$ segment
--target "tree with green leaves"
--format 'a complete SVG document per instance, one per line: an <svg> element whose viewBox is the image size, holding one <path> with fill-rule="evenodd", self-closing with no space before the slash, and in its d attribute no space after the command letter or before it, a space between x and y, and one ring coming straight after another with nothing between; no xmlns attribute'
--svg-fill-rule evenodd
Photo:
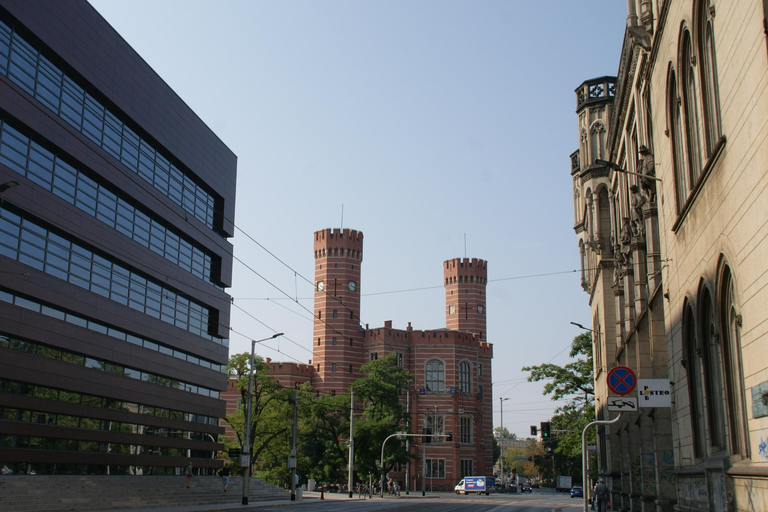
<svg viewBox="0 0 768 512"><path fill-rule="evenodd" d="M574 463L566 459L581 458L581 432L587 424L595 419L594 396L594 375L592 333L582 333L574 338L571 347L570 356L574 361L563 366L546 363L541 365L521 368L529 373L528 382L547 381L542 394L551 395L551 399L557 401L568 399L567 403L557 409L551 420L551 429L559 432L553 438L552 442L556 443L555 452L565 458L561 461L569 467ZM588 433L588 441L594 442L596 432L592 428Z"/></svg>
<svg viewBox="0 0 768 512"><path fill-rule="evenodd" d="M299 467L308 478L313 478L320 483L336 483L346 480L345 474L348 457L349 417L350 395L334 395L324 395L314 398L305 396L300 402L300 415L301 419L299 437L301 447L299 461Z"/></svg>
<svg viewBox="0 0 768 512"><path fill-rule="evenodd" d="M251 436L250 462L253 466L258 461L264 461L263 468L267 471L273 467L279 466L284 467L288 456L292 429L292 405L293 391L284 389L269 373L269 367L259 355L254 360L254 383L252 395ZM248 384L250 372L250 353L239 353L231 356L226 368L229 375L236 375L238 388L243 406L227 416L226 421L233 427L239 447L245 452L246 422L244 407L248 400Z"/></svg>
<svg viewBox="0 0 768 512"><path fill-rule="evenodd" d="M405 431L408 427L409 414L401 398L408 392L409 382L413 380L413 376L397 364L396 352L392 352L363 366L361 370L366 375L353 383L356 402L362 411L355 420L355 454L358 470L361 474L375 473L379 470L376 461L381 458L381 449L383 441L390 435L401 430ZM390 469L394 464L407 462L408 456L403 443L391 439L385 447L384 469Z"/></svg>

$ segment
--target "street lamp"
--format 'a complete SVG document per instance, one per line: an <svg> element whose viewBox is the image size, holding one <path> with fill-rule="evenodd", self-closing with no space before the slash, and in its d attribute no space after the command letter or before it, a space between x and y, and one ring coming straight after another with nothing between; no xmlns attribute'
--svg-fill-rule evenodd
<svg viewBox="0 0 768 512"><path fill-rule="evenodd" d="M266 341L284 335L284 333L277 333L272 336L267 338L256 340L252 340L251 345L249 378L248 389L246 413L246 433L244 449L241 458L241 465L244 469L243 476L243 486L242 505L248 505L248 490L250 477L251 465L250 457L251 433L252 398L254 378L254 369L255 347L256 343Z"/></svg>
<svg viewBox="0 0 768 512"><path fill-rule="evenodd" d="M599 331L596 331L592 329L586 327L578 323L574 322L569 322L569 323L578 327L584 330L596 333L600 334L599 333Z"/></svg>
<svg viewBox="0 0 768 512"><path fill-rule="evenodd" d="M500 475L502 482L502 489L504 488L505 478L504 479L503 458L504 448L503 443L504 439L503 428L503 402L510 399L509 397L499 397L500 403L500 420L501 418L500 433L499 440L501 449L500 454Z"/></svg>

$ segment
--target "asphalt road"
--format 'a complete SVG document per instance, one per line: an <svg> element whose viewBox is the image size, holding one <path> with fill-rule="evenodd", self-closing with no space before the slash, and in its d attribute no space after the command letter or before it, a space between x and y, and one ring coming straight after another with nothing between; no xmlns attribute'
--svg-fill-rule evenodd
<svg viewBox="0 0 768 512"><path fill-rule="evenodd" d="M250 510L265 512L371 512L389 511L406 512L412 511L425 512L544 512L549 511L578 512L582 510L582 503L580 499L571 499L568 494L558 493L547 489L536 490L532 493L483 496L472 495L468 496L443 493L421 497L420 492L410 497L403 494L399 498L392 497L365 499L351 499L334 496L322 501L318 500L306 501L302 504L255 508Z"/></svg>

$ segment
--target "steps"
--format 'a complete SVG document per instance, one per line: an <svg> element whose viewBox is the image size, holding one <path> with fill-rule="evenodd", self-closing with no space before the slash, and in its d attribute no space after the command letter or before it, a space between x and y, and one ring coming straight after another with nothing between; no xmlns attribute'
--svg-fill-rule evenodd
<svg viewBox="0 0 768 512"><path fill-rule="evenodd" d="M68 476L26 475L14 476L0 476L0 512L79 512L162 507L175 507L197 505L231 503L242 503L242 477L230 477L227 493L223 492L221 478L214 476L197 476L193 478L191 489L186 489L186 476ZM290 500L290 492L252 477L249 484L249 501Z"/></svg>

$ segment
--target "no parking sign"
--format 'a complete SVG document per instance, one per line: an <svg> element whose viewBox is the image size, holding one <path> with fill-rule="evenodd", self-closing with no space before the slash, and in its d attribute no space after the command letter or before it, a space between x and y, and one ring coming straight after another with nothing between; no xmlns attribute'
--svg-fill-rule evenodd
<svg viewBox="0 0 768 512"><path fill-rule="evenodd" d="M607 379L608 388L614 393L618 395L626 395L630 393L635 389L637 382L636 376L632 369L625 366L618 366L613 368L608 372Z"/></svg>

